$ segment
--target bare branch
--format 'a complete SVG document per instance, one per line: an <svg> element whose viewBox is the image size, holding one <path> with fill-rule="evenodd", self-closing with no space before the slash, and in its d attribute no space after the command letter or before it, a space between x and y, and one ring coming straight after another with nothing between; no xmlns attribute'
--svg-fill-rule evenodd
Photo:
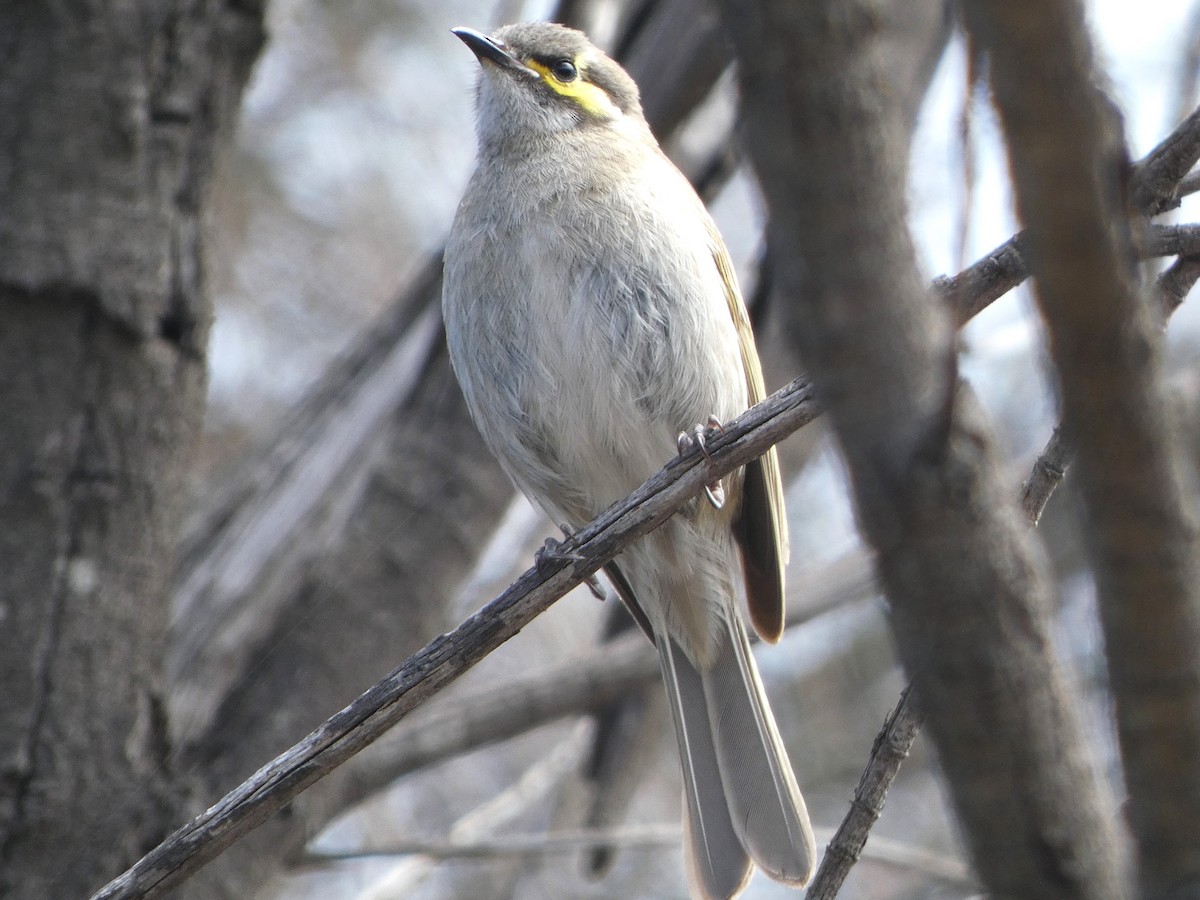
<svg viewBox="0 0 1200 900"><path fill-rule="evenodd" d="M1000 245L955 276L935 278L932 287L950 303L960 326L1026 279L1029 273L1024 254L1027 242L1024 233L1019 233ZM1148 225L1143 238L1136 248L1142 258L1187 255L1200 255L1200 225ZM1149 171L1148 162L1153 156L1148 156L1138 171Z"/></svg>
<svg viewBox="0 0 1200 900"><path fill-rule="evenodd" d="M1134 251L1141 250L1141 255L1145 257L1175 256L1182 255L1191 256L1200 255L1200 225L1189 224L1185 225L1152 225L1147 229L1139 247L1135 246Z"/></svg>
<svg viewBox="0 0 1200 900"><path fill-rule="evenodd" d="M348 804L360 801L409 772L498 741L504 740L568 715L598 711L659 679L660 671L654 648L640 632L631 632L585 654L548 669L542 668L425 708L396 726L368 751L373 757L344 797Z"/></svg>
<svg viewBox="0 0 1200 900"><path fill-rule="evenodd" d="M677 845L681 842L682 829L679 824L630 825L609 829L586 828L540 833L501 835L473 841L455 841L416 839L392 842L383 847L349 851L308 851L300 861L298 866L322 866L332 861L422 855L440 859L473 858L488 858L513 855L537 856L576 852L582 849L609 846L613 848L652 849Z"/></svg>
<svg viewBox="0 0 1200 900"><path fill-rule="evenodd" d="M1024 511L1031 524L1037 525L1049 499L1064 477L1073 457L1073 452L1060 427L1056 427L1046 445L1036 459L1029 477L1022 486L1021 503Z"/></svg>
<svg viewBox="0 0 1200 900"><path fill-rule="evenodd" d="M1200 190L1200 172L1193 171L1183 178L1180 182L1177 191L1177 195L1181 198L1192 195Z"/></svg>
<svg viewBox="0 0 1200 900"><path fill-rule="evenodd" d="M709 446L711 464L698 454L673 462L624 501L613 506L565 544L563 556L527 572L505 592L449 634L439 637L288 751L275 758L219 802L187 824L95 895L94 900L159 896L283 806L290 799L378 738L381 734L528 624L534 617L616 555L627 544L661 524L682 505L702 493L704 485L751 460L813 418L818 412L808 382L800 378L735 420Z"/></svg>
<svg viewBox="0 0 1200 900"><path fill-rule="evenodd" d="M601 711L636 690L655 684L661 678L656 653L640 632L630 632L561 665L521 674L498 685L481 688L424 710L400 723L370 749L371 759L344 794L347 805L361 801L397 778L419 768L523 733L567 715ZM871 557L861 550L788 583L789 598L788 629L798 627L830 611L876 596Z"/></svg>
<svg viewBox="0 0 1200 900"><path fill-rule="evenodd" d="M1022 506L1031 523L1037 525L1043 511L1051 496L1061 482L1073 458L1074 454L1061 427L1056 427L1049 441L1036 460L1031 473L1022 488ZM1157 278L1156 293L1164 320L1174 312L1200 277L1200 258L1183 256Z"/></svg>
<svg viewBox="0 0 1200 900"><path fill-rule="evenodd" d="M1200 255L1182 256L1158 277L1157 290L1160 311L1165 318L1171 315L1180 305L1200 277Z"/></svg>
<svg viewBox="0 0 1200 900"><path fill-rule="evenodd" d="M1136 209L1145 214L1154 215L1178 205L1178 187L1180 183L1200 159L1200 108L1197 108L1162 142L1134 168L1132 199Z"/></svg>
<svg viewBox="0 0 1200 900"><path fill-rule="evenodd" d="M896 707L888 717L872 748L871 757L856 789L849 811L830 841L813 882L807 893L808 900L834 900L850 870L862 855L871 829L881 813L886 794L923 723L923 717L912 701L911 685L902 692Z"/></svg>
<svg viewBox="0 0 1200 900"><path fill-rule="evenodd" d="M575 852L597 847L609 847L619 849L655 849L679 845L682 833L679 824L664 824L630 825L609 829L584 828L541 833L505 835L470 841L425 840L417 839L400 841L381 848L358 851L309 851L300 862L302 866L319 867L335 861L418 855L442 859L487 859L504 856L541 856ZM978 890L978 885L967 867L960 861L899 841L876 837L862 852L863 859L922 873L966 890ZM817 829L818 840L824 840L829 833ZM816 897L810 886L808 898Z"/></svg>
<svg viewBox="0 0 1200 900"><path fill-rule="evenodd" d="M959 325L964 324L997 299L1021 283L1029 274L1022 252L1022 239L1019 233L952 278L940 277L934 279L933 290L947 299L955 313Z"/></svg>

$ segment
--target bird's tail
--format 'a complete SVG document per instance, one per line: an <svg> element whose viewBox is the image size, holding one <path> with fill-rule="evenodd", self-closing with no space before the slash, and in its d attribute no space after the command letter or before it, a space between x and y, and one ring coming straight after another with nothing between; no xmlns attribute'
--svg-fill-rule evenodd
<svg viewBox="0 0 1200 900"><path fill-rule="evenodd" d="M657 644L682 762L684 785L687 869L694 896L723 899L737 895L748 879L753 861L775 880L802 886L811 876L815 858L815 843L806 809L770 709L740 618L730 609L714 663L701 672L668 634L658 633Z"/></svg>

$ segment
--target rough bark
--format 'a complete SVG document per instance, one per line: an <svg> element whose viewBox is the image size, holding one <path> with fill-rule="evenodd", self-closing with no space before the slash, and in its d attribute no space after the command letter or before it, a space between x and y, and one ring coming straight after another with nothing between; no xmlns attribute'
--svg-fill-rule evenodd
<svg viewBox="0 0 1200 900"><path fill-rule="evenodd" d="M977 404L957 380L951 315L920 283L905 219L904 127L879 50L879 21L872 3L741 4L729 1L725 18L738 50L748 149L767 194L773 246L794 249L778 262L781 285L798 305L796 339L809 365L847 458L861 529L878 554L880 579L892 605L898 648L925 710L975 864L993 896L1007 898L1116 898L1124 895L1123 846L1116 832L1112 798L1101 786L1087 754L1072 689L1055 660L1048 631L1048 581L1036 546L1001 475Z"/></svg>
<svg viewBox="0 0 1200 900"><path fill-rule="evenodd" d="M204 398L204 348L211 313L201 273L201 220L214 150L225 135L261 39L261 12L253 2L233 8L202 0L130 0L107 4L5 4L0 11L0 185L0 612L4 619L0 652L0 896L80 897L119 871L161 837L177 814L177 786L169 769L160 684L167 615L166 591L188 456Z"/></svg>
<svg viewBox="0 0 1200 900"><path fill-rule="evenodd" d="M1085 505L1084 527L1095 577L1129 798L1129 815L1139 850L1139 878L1144 898L1200 897L1200 850L1195 827L1200 809L1200 570L1197 565L1195 494L1181 477L1160 361L1160 310L1144 296L1137 275L1134 223L1130 221L1129 164L1118 115L1100 90L1083 4L1070 0L1033 5L973 1L967 7L972 30L988 52L995 100L1002 118L1037 297L1050 333L1050 348L1060 380L1064 425L1076 450L1079 489Z"/></svg>
<svg viewBox="0 0 1200 900"><path fill-rule="evenodd" d="M955 5L947 0L876 0L874 11L879 23L877 52L888 75L891 102L904 130L905 140L897 142L896 150L905 157L897 165L906 166L913 132L924 96L952 32ZM775 270L774 257L789 254L788 250L775 248L769 229L766 236L769 250L758 274L761 283L757 288L752 312L759 349L769 390L793 378L797 372L807 370L801 347L792 337L804 325L798 321L800 308L790 293L782 288L784 281ZM798 471L822 432L824 422L818 422L816 427L806 428L780 446L780 454L786 474L790 459L792 471ZM979 310L981 306L963 315L963 322ZM994 296L980 302L990 302Z"/></svg>

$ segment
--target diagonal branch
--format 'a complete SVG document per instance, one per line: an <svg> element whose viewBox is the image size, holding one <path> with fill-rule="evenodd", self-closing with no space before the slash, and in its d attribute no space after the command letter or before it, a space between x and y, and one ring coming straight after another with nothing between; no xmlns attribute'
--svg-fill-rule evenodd
<svg viewBox="0 0 1200 900"><path fill-rule="evenodd" d="M1051 496L1063 479L1074 457L1074 451L1066 437L1063 428L1059 426L1055 428L1050 438L1035 462L1029 477L1022 486L1021 501L1023 509L1031 523L1036 526ZM1200 278L1200 259L1192 257L1181 257L1157 278L1156 288L1159 310L1165 318L1170 316L1181 304L1186 295Z"/></svg>
<svg viewBox="0 0 1200 900"><path fill-rule="evenodd" d="M1180 193L1180 184L1200 159L1200 108L1197 108L1136 166L1133 173L1132 197L1135 208L1144 214L1154 215L1177 206Z"/></svg>
<svg viewBox="0 0 1200 900"><path fill-rule="evenodd" d="M425 708L398 725L366 752L373 755L346 792L346 806L364 800L400 777L419 768L515 736L565 716L600 711L659 681L660 671L654 647L636 629L550 668L525 671L503 682L482 687ZM803 597L803 604L789 602L787 628L799 627L830 612L876 598L872 561L865 551L857 551L833 563L815 569L802 580L792 579L788 586L789 599Z"/></svg>
<svg viewBox="0 0 1200 900"><path fill-rule="evenodd" d="M709 443L710 463L698 454L672 462L629 497L608 510L564 545L561 556L523 574L510 588L447 635L440 636L292 748L275 758L224 798L176 832L94 896L93 900L160 896L282 807L288 800L344 762L527 625L533 618L611 559L632 541L661 524L685 503L699 495L706 484L761 455L766 449L814 418L818 411L808 382L801 377L726 426L725 432Z"/></svg>
<svg viewBox="0 0 1200 900"><path fill-rule="evenodd" d="M1185 297L1200 278L1200 255L1187 255L1179 258L1159 276L1157 286L1159 309L1164 318L1170 316L1182 303Z"/></svg>
<svg viewBox="0 0 1200 900"><path fill-rule="evenodd" d="M924 717L913 701L911 684L903 690L894 710L890 713L874 743L868 764L865 768L847 814L830 840L817 873L806 895L809 900L834 900L850 870L863 854L869 833L881 813L886 795L924 722Z"/></svg>

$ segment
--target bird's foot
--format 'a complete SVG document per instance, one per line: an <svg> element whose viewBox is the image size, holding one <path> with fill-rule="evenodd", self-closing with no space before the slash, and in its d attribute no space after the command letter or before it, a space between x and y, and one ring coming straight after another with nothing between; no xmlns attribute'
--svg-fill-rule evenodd
<svg viewBox="0 0 1200 900"><path fill-rule="evenodd" d="M720 479L710 484L705 484L704 489L705 495L712 507L716 510L722 509L726 499L724 489Z"/></svg>
<svg viewBox="0 0 1200 900"><path fill-rule="evenodd" d="M708 462L712 463L712 457L707 448L707 442L716 434L724 432L723 425L715 415L709 415L706 423L694 425L690 432L680 432L677 439L678 452L682 458L693 449L698 450Z"/></svg>
<svg viewBox="0 0 1200 900"><path fill-rule="evenodd" d="M548 537L534 555L535 565L539 570L544 570L551 562L566 561L581 561L585 558L577 553L566 551L564 542ZM598 599L603 601L608 596L595 574L588 576L584 581L592 594ZM560 529L569 541L575 533L565 524L560 524Z"/></svg>
<svg viewBox="0 0 1200 900"><path fill-rule="evenodd" d="M707 448L707 441L717 433L724 433L723 425L715 415L710 415L704 425L696 424L690 432L680 432L677 441L679 456L684 456L693 449L697 449L711 465L712 457ZM704 490L707 499L714 509L720 510L724 505L726 497L722 483L720 479L705 485Z"/></svg>

